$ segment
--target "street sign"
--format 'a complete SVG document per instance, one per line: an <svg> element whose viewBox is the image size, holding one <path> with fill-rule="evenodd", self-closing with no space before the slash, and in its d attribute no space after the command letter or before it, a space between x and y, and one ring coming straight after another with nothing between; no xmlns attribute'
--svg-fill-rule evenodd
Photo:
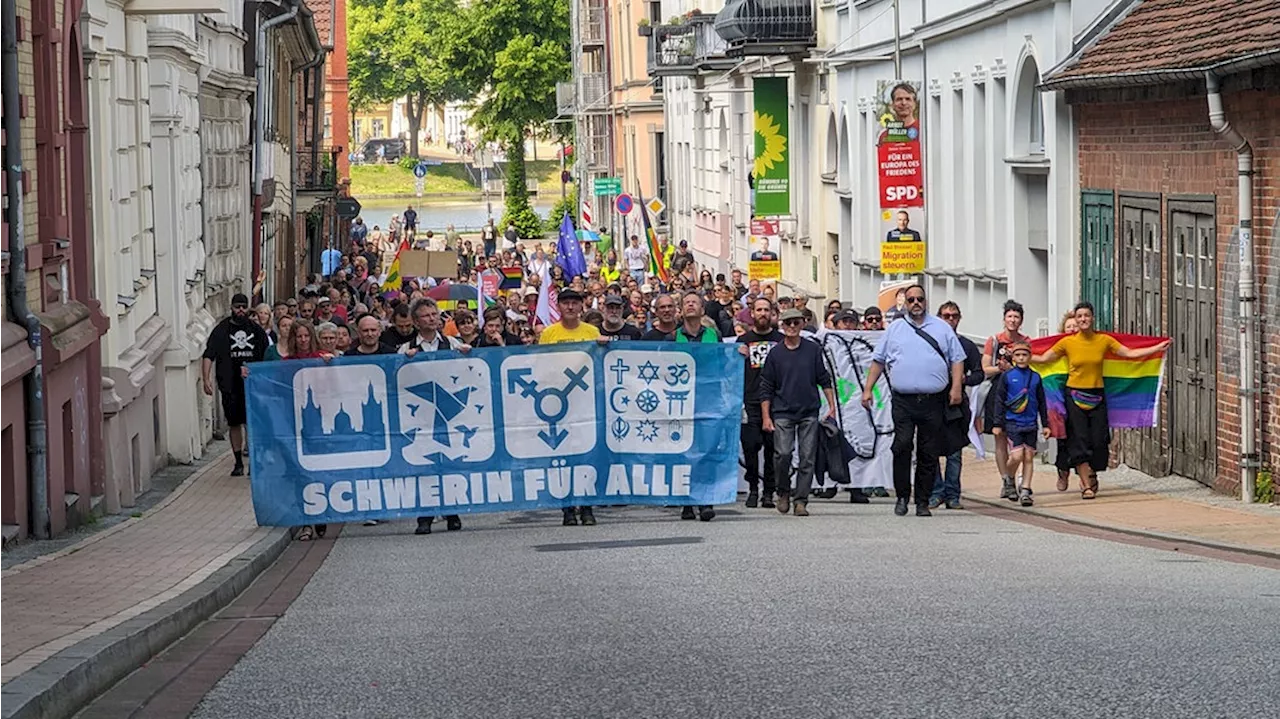
<svg viewBox="0 0 1280 719"><path fill-rule="evenodd" d="M666 208L665 203L657 197L652 197L646 204L647 209L654 215L660 215Z"/></svg>
<svg viewBox="0 0 1280 719"><path fill-rule="evenodd" d="M617 196L615 203L618 212L624 215L630 214L634 207L634 202L631 196L624 193Z"/></svg>
<svg viewBox="0 0 1280 719"><path fill-rule="evenodd" d="M357 199L350 197L345 197L337 200L336 205L337 216L342 219L352 219L359 216L362 207Z"/></svg>
<svg viewBox="0 0 1280 719"><path fill-rule="evenodd" d="M422 161L419 161L413 170L415 177L420 179L424 178L428 173L428 164Z"/></svg>
<svg viewBox="0 0 1280 719"><path fill-rule="evenodd" d="M622 193L622 183L620 177L595 178L593 185L594 195L598 196L605 195L618 195Z"/></svg>

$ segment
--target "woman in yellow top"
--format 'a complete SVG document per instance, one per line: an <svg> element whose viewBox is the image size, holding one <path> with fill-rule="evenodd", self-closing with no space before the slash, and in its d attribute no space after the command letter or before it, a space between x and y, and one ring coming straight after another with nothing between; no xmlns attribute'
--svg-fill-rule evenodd
<svg viewBox="0 0 1280 719"><path fill-rule="evenodd" d="M1144 349L1129 349L1112 336L1093 331L1094 309L1090 302L1080 302L1074 307L1078 333L1064 337L1045 353L1031 357L1033 363L1044 364L1065 357L1068 364L1068 377L1063 399L1066 410L1066 464L1077 468L1081 481L1082 499L1094 499L1098 489L1097 473L1108 469L1110 434L1104 388L1103 362L1108 353L1126 359L1141 359L1160 352L1169 347L1169 340Z"/></svg>

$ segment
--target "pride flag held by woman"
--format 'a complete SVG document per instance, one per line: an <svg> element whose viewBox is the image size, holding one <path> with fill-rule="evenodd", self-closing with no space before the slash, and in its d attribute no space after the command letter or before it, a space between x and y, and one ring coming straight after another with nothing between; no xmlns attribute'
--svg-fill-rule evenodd
<svg viewBox="0 0 1280 719"><path fill-rule="evenodd" d="M1112 353L1104 357L1102 370L1108 422L1111 429L1155 427L1158 423L1159 398L1164 375L1165 352L1161 351L1144 358L1126 359ZM1042 364L1032 363L1032 368L1041 376L1048 405L1050 426L1055 437L1065 437L1065 391L1069 369L1067 357L1061 356L1051 362ZM1107 332L1099 334L1108 334L1128 349L1137 350L1149 348L1164 342L1166 338ZM1031 346L1033 355L1044 355L1062 338L1069 335L1059 335L1032 339Z"/></svg>

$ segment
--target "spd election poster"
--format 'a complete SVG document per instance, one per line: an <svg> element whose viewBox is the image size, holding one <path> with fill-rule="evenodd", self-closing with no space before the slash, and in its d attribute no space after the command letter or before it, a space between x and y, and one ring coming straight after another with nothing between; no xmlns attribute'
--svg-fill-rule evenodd
<svg viewBox="0 0 1280 719"><path fill-rule="evenodd" d="M881 212L881 274L909 274L922 272L926 264L923 154L921 144L922 127L920 122L917 84L900 80L879 82L880 122L883 129L877 140L879 191L879 204Z"/></svg>

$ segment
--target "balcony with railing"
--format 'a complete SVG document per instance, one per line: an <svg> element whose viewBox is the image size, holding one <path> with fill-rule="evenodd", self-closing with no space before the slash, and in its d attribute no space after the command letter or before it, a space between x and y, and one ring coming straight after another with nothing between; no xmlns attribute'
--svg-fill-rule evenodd
<svg viewBox="0 0 1280 719"><path fill-rule="evenodd" d="M328 193L336 190L338 182L337 171L338 159L344 149L340 147L326 146L314 149L307 147L299 149L296 162L296 187L300 193Z"/></svg>
<svg viewBox="0 0 1280 719"><path fill-rule="evenodd" d="M814 0L729 0L715 18L715 30L728 43L726 54L733 57L750 56L788 55L802 52L816 45L816 19Z"/></svg>
<svg viewBox="0 0 1280 719"><path fill-rule="evenodd" d="M605 42L605 30L606 10L604 0L582 0L579 28L580 42L583 47L596 47L603 46Z"/></svg>
<svg viewBox="0 0 1280 719"><path fill-rule="evenodd" d="M678 24L665 24L654 27L650 39L648 55L648 71L650 76L660 78L664 76L695 75L699 73L727 69L733 66L736 61L727 55L728 42L715 31L715 15L692 15Z"/></svg>
<svg viewBox="0 0 1280 719"><path fill-rule="evenodd" d="M605 112L608 108L608 101L609 85L605 72L583 72L580 77L580 89L576 111L589 113L594 112Z"/></svg>

